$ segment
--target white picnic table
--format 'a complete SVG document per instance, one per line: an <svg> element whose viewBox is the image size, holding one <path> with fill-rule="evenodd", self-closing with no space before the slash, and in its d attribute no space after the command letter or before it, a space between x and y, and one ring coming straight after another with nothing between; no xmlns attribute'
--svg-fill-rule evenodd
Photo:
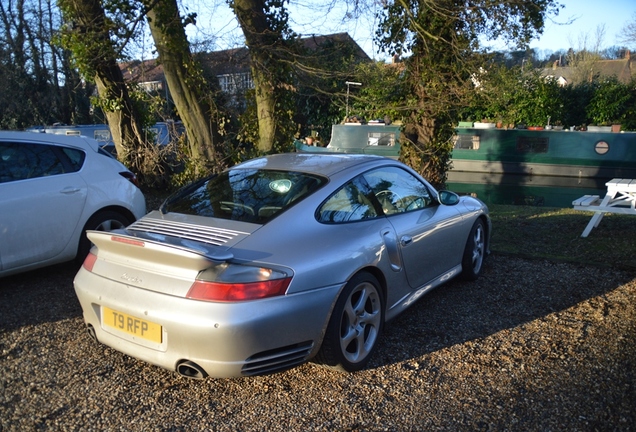
<svg viewBox="0 0 636 432"><path fill-rule="evenodd" d="M595 212L581 236L583 238L588 236L592 229L598 226L605 213L613 213L630 214L636 216L636 179L613 179L606 183L607 189L606 196L601 200L599 195L586 195L575 200L572 203L575 210L588 211Z"/></svg>

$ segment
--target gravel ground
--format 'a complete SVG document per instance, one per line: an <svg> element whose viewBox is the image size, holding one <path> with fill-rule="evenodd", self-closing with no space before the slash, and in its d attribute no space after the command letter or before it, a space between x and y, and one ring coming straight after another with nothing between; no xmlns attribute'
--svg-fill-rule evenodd
<svg viewBox="0 0 636 432"><path fill-rule="evenodd" d="M234 431L265 430L407 431L412 430L526 430L549 431L636 430L636 273L494 255L488 259L484 275L475 283L453 282L426 296L387 326L368 370L353 374L341 374L310 363L283 373L256 378L191 380L136 360L91 341L84 330L80 307L72 290L73 266L58 266L0 280L0 431L55 430Z"/></svg>

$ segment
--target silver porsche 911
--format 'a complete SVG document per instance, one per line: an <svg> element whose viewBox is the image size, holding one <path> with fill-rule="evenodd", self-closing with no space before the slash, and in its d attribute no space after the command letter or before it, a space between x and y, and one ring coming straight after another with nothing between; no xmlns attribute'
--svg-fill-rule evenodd
<svg viewBox="0 0 636 432"><path fill-rule="evenodd" d="M488 252L491 225L487 207L477 199L435 189L410 168L394 160L370 155L303 154L295 153L257 158L180 190L160 207L121 231L87 233L94 246L73 282L90 335L100 342L129 355L192 378L261 375L290 368L310 360L338 369L354 372L367 366L385 322L403 311L425 293L456 276L476 279Z"/></svg>

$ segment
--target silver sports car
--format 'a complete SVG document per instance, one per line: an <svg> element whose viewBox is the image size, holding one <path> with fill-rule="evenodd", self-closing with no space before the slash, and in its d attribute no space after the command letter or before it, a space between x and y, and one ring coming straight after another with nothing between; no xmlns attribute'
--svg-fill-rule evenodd
<svg viewBox="0 0 636 432"><path fill-rule="evenodd" d="M257 158L182 189L155 210L122 231L87 233L94 246L73 282L90 336L114 349L188 377L225 377L267 374L294 367L310 359L341 370L354 371L364 368L376 347L384 322L396 316L428 291L458 275L474 280L479 274L488 251L491 226L487 208L480 200L446 191L439 192L406 165L387 158L366 155L308 154L293 153Z"/></svg>

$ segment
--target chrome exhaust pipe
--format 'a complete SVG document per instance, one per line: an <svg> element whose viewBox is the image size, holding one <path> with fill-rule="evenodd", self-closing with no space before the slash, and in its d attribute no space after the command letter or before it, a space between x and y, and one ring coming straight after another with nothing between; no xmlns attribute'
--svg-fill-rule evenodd
<svg viewBox="0 0 636 432"><path fill-rule="evenodd" d="M196 379L205 379L208 375L200 366L193 362L185 360L178 363L176 369L177 373L178 373L182 376L189 378Z"/></svg>
<svg viewBox="0 0 636 432"><path fill-rule="evenodd" d="M94 327L90 324L87 324L87 332L90 338L94 341L99 343L99 341L98 341Z"/></svg>

